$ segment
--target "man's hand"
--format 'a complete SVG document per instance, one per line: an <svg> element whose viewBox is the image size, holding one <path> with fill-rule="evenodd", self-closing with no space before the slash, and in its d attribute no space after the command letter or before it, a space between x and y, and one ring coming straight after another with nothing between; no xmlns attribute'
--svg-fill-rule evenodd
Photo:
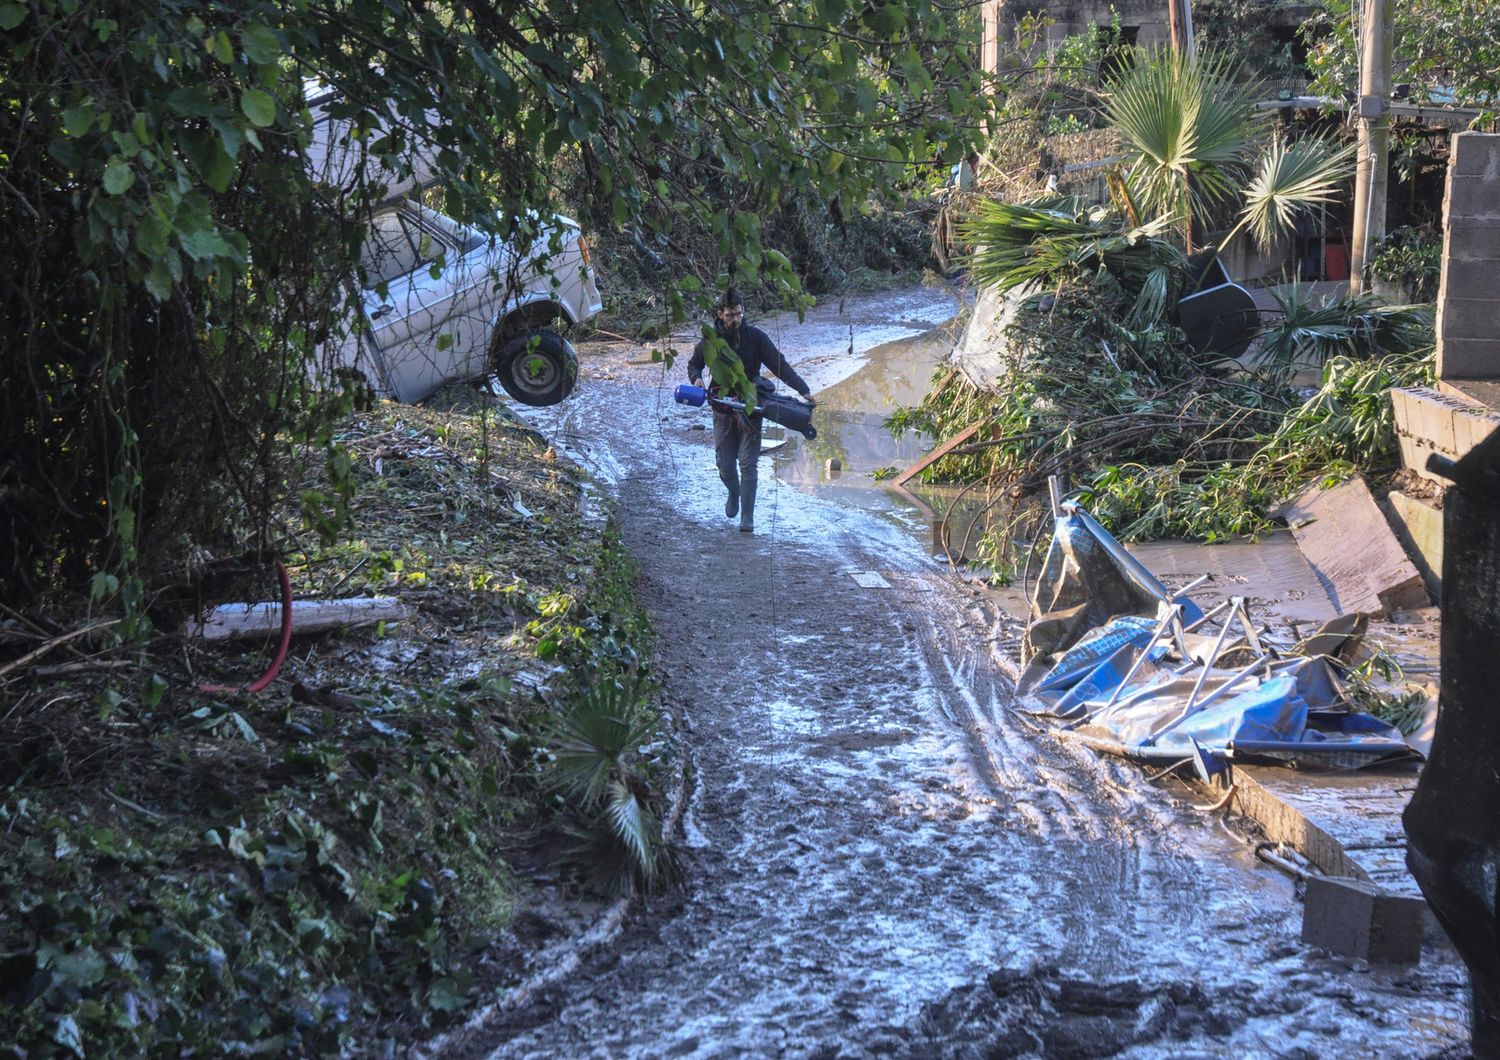
<svg viewBox="0 0 1500 1060"><path fill-rule="evenodd" d="M809 394L798 395L798 400L803 404L809 407L814 407L819 403Z"/></svg>

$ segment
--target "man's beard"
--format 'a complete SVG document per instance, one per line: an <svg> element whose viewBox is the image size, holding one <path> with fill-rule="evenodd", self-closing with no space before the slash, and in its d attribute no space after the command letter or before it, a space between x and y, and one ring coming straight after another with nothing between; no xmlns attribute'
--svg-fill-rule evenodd
<svg viewBox="0 0 1500 1060"><path fill-rule="evenodd" d="M737 346L741 326L737 324L732 327L728 326L722 321L717 321L716 325L719 336L731 346Z"/></svg>

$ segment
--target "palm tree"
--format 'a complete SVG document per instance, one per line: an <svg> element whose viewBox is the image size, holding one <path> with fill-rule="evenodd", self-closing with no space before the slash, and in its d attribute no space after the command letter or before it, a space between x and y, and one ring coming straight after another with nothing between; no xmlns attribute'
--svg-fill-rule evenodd
<svg viewBox="0 0 1500 1060"><path fill-rule="evenodd" d="M1205 219L1213 207L1238 197L1242 204L1236 225L1219 244L1220 250L1246 227L1264 250L1289 229L1299 212L1332 200L1352 161L1353 147L1315 136L1289 143L1269 135L1269 121L1255 109L1256 86L1234 81L1225 58L1208 52L1197 58L1160 52L1145 63L1126 71L1106 87L1108 121L1128 141L1125 162L1132 197L1158 216L1177 219L1188 253L1192 253L1192 221Z"/></svg>
<svg viewBox="0 0 1500 1060"><path fill-rule="evenodd" d="M1235 225L1218 245L1220 250L1246 229L1264 250L1289 229L1301 211L1331 201L1350 168L1353 148L1319 136L1285 143L1254 108L1255 88L1234 82L1223 59L1208 52L1194 58L1160 52L1112 81L1107 88L1107 118L1127 142L1124 173L1109 180L1113 207L1093 207L1055 196L1020 204L982 203L960 233L978 248L972 267L976 279L1008 289L1029 282L1053 284L1094 272L1110 274L1134 302L1135 323L1154 319L1186 282L1184 256L1164 251L1165 237L1175 226L1190 254L1193 221L1205 219L1214 206L1237 199L1241 204Z"/></svg>
<svg viewBox="0 0 1500 1060"><path fill-rule="evenodd" d="M1192 221L1233 196L1247 167L1246 158L1258 140L1265 123L1255 110L1253 94L1232 80L1224 58L1208 54L1196 59L1177 54L1159 53L1145 63L1127 69L1106 85L1106 119L1128 141L1125 162L1134 199L1160 217L1169 217L1181 224L1187 252L1192 253Z"/></svg>
<svg viewBox="0 0 1500 1060"><path fill-rule="evenodd" d="M601 889L627 891L634 887L650 889L675 873L672 851L663 838L661 824L651 809L650 786L643 770L641 747L656 733L659 720L646 706L644 686L638 682L604 681L568 704L551 725L556 785L571 796L573 819L565 828L572 841L566 853Z"/></svg>

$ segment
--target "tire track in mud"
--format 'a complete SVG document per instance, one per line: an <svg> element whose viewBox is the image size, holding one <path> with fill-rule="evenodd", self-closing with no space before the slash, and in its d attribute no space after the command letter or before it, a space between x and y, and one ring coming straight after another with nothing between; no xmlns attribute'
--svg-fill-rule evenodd
<svg viewBox="0 0 1500 1060"><path fill-rule="evenodd" d="M1105 1051L1153 1042L1221 1050L1228 1029L1255 1015L1274 1039L1289 1008L1275 980L1297 961L1264 942L1295 935L1295 904L1285 879L1248 873L1235 845L1164 800L1141 795L1139 775L1018 721L988 646L1000 636L994 617L894 525L799 494L762 472L761 533L739 536L725 519L706 432L638 424L657 394L644 371L546 414L539 425L616 493L624 539L641 564L640 592L658 627L658 664L694 780L681 842L688 879L679 890L643 902L611 952L495 1025L466 1054L498 1057L763 1054L826 1055ZM893 588L861 589L847 573L877 570ZM1242 946L1221 942L1224 924L1250 937ZM1267 961L1270 980L1249 970Z"/></svg>

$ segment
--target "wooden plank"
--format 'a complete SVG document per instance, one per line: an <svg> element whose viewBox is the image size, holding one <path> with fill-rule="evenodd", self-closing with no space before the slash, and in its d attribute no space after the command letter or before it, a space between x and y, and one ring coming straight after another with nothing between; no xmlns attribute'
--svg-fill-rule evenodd
<svg viewBox="0 0 1500 1060"><path fill-rule="evenodd" d="M979 429L982 423L976 422L950 438L913 464L901 472L891 481L891 485L900 486L958 446L969 440Z"/></svg>
<svg viewBox="0 0 1500 1060"><path fill-rule="evenodd" d="M1304 556L1319 575L1340 613L1366 613L1378 618L1393 610L1427 606L1430 602L1421 577L1361 477L1327 491L1313 485L1283 508L1280 514L1288 524Z"/></svg>
<svg viewBox="0 0 1500 1060"><path fill-rule="evenodd" d="M399 599L374 597L337 600L295 600L292 607L293 633L310 633L383 621L392 622L404 619L408 611ZM281 628L281 605L277 603L225 604L213 609L203 621L189 620L184 632L210 640L278 634Z"/></svg>
<svg viewBox="0 0 1500 1060"><path fill-rule="evenodd" d="M883 483L893 492L917 509L924 519L931 521L937 518L933 508L903 486L890 483Z"/></svg>

